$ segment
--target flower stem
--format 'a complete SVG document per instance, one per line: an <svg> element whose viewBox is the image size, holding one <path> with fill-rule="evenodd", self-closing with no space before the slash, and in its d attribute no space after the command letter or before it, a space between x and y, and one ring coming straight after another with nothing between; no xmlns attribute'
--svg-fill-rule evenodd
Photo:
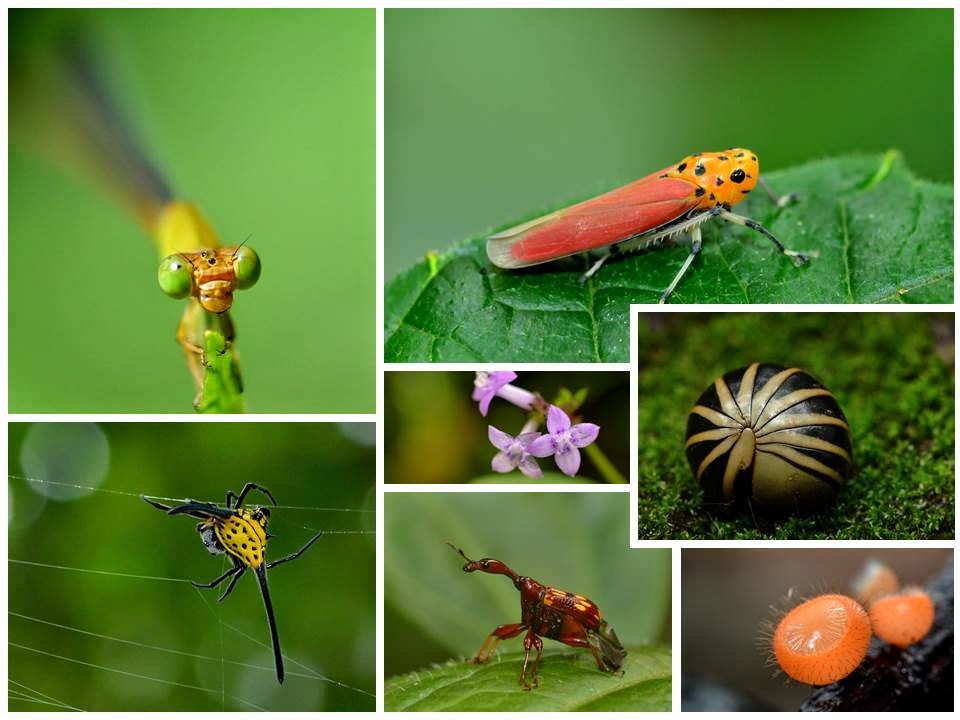
<svg viewBox="0 0 960 720"><path fill-rule="evenodd" d="M626 484L628 481L617 469L598 446L594 443L582 449L587 455L600 475L601 479L608 483L615 484Z"/></svg>
<svg viewBox="0 0 960 720"><path fill-rule="evenodd" d="M533 418L529 418L525 423L518 434L519 435L531 432L537 431L541 422L537 419Z"/></svg>

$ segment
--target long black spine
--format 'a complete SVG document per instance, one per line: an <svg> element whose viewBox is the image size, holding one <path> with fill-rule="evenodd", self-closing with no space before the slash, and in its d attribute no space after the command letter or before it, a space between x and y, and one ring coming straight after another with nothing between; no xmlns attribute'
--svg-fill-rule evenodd
<svg viewBox="0 0 960 720"><path fill-rule="evenodd" d="M255 573L258 580L270 630L273 650L275 658L275 664L278 683L283 684L285 674L283 661L278 632L276 624L274 612L268 589L265 564L261 564L256 568Z"/></svg>

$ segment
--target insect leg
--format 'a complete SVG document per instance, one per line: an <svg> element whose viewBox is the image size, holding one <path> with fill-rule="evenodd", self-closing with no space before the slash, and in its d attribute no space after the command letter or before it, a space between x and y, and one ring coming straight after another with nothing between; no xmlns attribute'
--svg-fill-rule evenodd
<svg viewBox="0 0 960 720"><path fill-rule="evenodd" d="M202 310L198 303L191 301L182 315L176 331L176 340L183 348L188 368L193 378L198 391L202 391L203 380L204 350L198 343L201 337L197 329L200 325L201 318L199 314Z"/></svg>
<svg viewBox="0 0 960 720"><path fill-rule="evenodd" d="M523 685L525 690L530 690L538 684L537 671L540 659L542 648L542 641L535 634L531 627L523 640L524 654L524 659L519 678L519 683ZM534 646L537 650L537 655L535 660L531 669L531 682L526 682L526 673L528 665L530 651Z"/></svg>
<svg viewBox="0 0 960 720"><path fill-rule="evenodd" d="M287 556L272 561L267 564L267 569L270 569L280 564L296 559L301 555L317 540L321 537L323 533L319 532L302 547L295 552Z"/></svg>
<svg viewBox="0 0 960 720"><path fill-rule="evenodd" d="M603 255L584 273L579 277L579 282L582 286L588 279L598 272L599 270L608 259L616 253L612 251L608 251Z"/></svg>
<svg viewBox="0 0 960 720"><path fill-rule="evenodd" d="M781 196L776 195L762 177L758 178L760 184L773 204L778 208L782 208L800 197L797 193L791 193Z"/></svg>
<svg viewBox="0 0 960 720"><path fill-rule="evenodd" d="M720 216L727 221L747 227L762 234L774 243L780 253L792 258L795 265L799 266L807 262L810 256L816 256L816 253L804 253L788 249L771 233L765 228L754 220L733 213L725 209L721 209Z"/></svg>
<svg viewBox="0 0 960 720"><path fill-rule="evenodd" d="M476 657L471 661L477 665L486 662L491 656L498 643L503 639L509 639L517 636L527 627L522 624L505 624L497 627L488 635Z"/></svg>
<svg viewBox="0 0 960 720"><path fill-rule="evenodd" d="M690 253L668 287L664 290L659 300L659 304L664 304L675 289L683 276L692 263L697 254L700 252L702 244L701 230L699 225L695 225L690 232L692 243Z"/></svg>

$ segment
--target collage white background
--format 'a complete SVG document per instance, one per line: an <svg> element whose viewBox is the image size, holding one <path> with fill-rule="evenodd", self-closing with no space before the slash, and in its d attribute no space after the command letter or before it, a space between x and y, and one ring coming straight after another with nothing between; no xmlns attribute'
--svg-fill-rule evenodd
<svg viewBox="0 0 960 720"><path fill-rule="evenodd" d="M173 415L136 415L135 421L172 422L371 422L383 416L383 371L425 371L503 369L504 365L471 365L429 364L387 365L383 364L384 210L383 164L384 112L384 8L421 7L517 7L512 2L450 3L346 2L328 3L306 2L263 3L237 1L193 3L84 3L96 7L351 7L376 8L377 171L377 265L376 269L377 313L375 326L377 361L377 415L258 415L206 418L191 414ZM586 492L620 492L630 505L630 524L624 528L624 543L636 547L666 547L672 549L673 567L672 579L673 713L626 713L638 717L666 717L680 712L680 656L681 549L685 547L724 547L748 545L742 542L720 541L635 541L637 515L636 491L597 485ZM377 611L377 712L351 715L357 717L384 717L383 706L383 567L385 558L383 504L383 423L377 423ZM820 542L800 541L753 541L749 547L956 547L956 541L878 541ZM75 421L124 422L135 420L129 415L6 415L7 422ZM576 364L510 364L509 369L574 371L593 370L628 372L632 365L614 364L595 366ZM722 306L670 306L670 312L741 311L782 311L784 306L752 306L748 307ZM824 312L867 312L892 311L893 307L795 305L790 310ZM848 6L935 7L956 8L958 3L852 3ZM531 485L485 486L483 492L531 492ZM631 415L631 477L636 477L636 419ZM447 718L459 716L451 713L389 713L389 717ZM583 492L585 486L543 485L535 489L544 492ZM583 2L525 2L524 7L583 7ZM897 306L896 312L954 310L954 306ZM423 485L391 485L386 492L424 492ZM3 313L5 331L9 310L7 276L4 272ZM3 118L6 124L8 76L4 52ZM445 486L440 492L476 492L475 486ZM4 165L3 215L7 218L7 169ZM8 25L6 12L1 23L4 48L8 47ZM637 7L637 2L603 2L603 7ZM657 3L657 7L696 7L704 4L667 3ZM525 716L538 720L557 717L555 713L531 713ZM631 345L635 353L636 312L632 314ZM664 309L658 306L634 306L634 311L654 312ZM13 713L34 718L55 715L51 712ZM734 717L734 713L708 713L699 715L707 718ZM737 7L766 7L768 3L733 3ZM7 570L3 574L3 603L7 605ZM4 258L8 248L7 225L5 221L3 237ZM631 407L635 409L638 398L631 382ZM792 6L823 7L822 3L799 2ZM470 713L474 716L503 717L503 713ZM2 388L3 406L7 408L7 383ZM2 142L5 156L8 149L7 132L3 133ZM0 662L6 675L8 657L5 652ZM7 434L3 435L3 456L7 457ZM136 713L110 713L119 717L137 717ZM1 359L7 377L6 345ZM215 716L236 717L239 713L211 713ZM38 7L33 3L7 5L11 7ZM48 7L71 7L71 3L54 3ZM6 554L8 537L4 533L2 542ZM869 108L864 108L864 120L869 122ZM337 713L316 713L327 716L344 716ZM2 710L9 715L5 698ZM2 636L7 637L7 627L4 623ZM777 716L800 716L798 712ZM927 716L950 716L947 712ZM910 715L893 712L892 717ZM959 164L955 155L955 174Z"/></svg>

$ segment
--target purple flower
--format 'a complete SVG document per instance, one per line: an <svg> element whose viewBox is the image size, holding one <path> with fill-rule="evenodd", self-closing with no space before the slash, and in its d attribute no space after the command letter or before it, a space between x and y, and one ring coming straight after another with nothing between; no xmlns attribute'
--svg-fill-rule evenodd
<svg viewBox="0 0 960 720"><path fill-rule="evenodd" d="M518 468L525 476L533 478L541 477L543 473L536 461L526 450L527 446L534 440L540 437L540 432L526 432L514 437L492 426L488 426L488 436L490 441L500 452L492 458L491 466L493 470L499 473L506 473Z"/></svg>
<svg viewBox="0 0 960 720"><path fill-rule="evenodd" d="M515 380L517 376L513 371L503 371L487 372L481 371L476 373L475 386L472 395L472 399L479 402L479 408L482 416L486 416L491 402L501 387Z"/></svg>
<svg viewBox="0 0 960 720"><path fill-rule="evenodd" d="M476 373L475 386L472 395L473 400L478 401L481 415L486 416L493 398L498 396L525 410L532 409L535 398L534 394L528 391L510 384L517 377L516 373L509 371L498 371L490 372L480 371Z"/></svg>
<svg viewBox="0 0 960 720"><path fill-rule="evenodd" d="M549 434L540 436L528 444L525 449L531 455L542 458L553 455L556 463L562 472L571 477L575 476L580 466L580 453L578 448L586 447L595 441L599 432L599 426L592 423L581 423L571 426L570 419L564 411L552 404L547 411L547 427Z"/></svg>

